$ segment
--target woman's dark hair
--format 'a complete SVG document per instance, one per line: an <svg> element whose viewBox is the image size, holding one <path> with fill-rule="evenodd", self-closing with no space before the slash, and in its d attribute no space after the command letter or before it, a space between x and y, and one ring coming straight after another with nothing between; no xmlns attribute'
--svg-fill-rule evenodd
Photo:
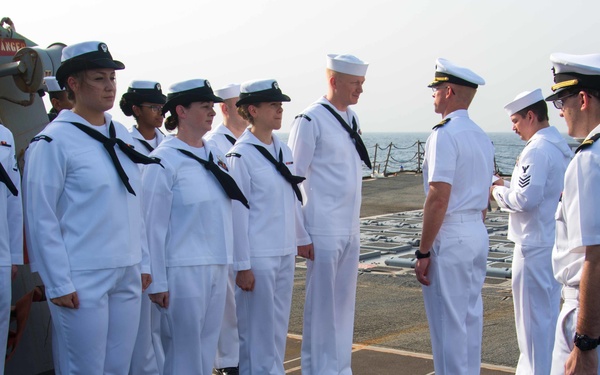
<svg viewBox="0 0 600 375"><path fill-rule="evenodd" d="M192 102L184 102L178 104L173 108L171 109L170 114L168 117L166 117L164 125L166 130L171 131L175 130L178 127L179 123L179 119L176 110L177 105L181 105L187 109L189 109Z"/></svg>
<svg viewBox="0 0 600 375"><path fill-rule="evenodd" d="M237 111L240 116L245 120L247 120L250 124L254 124L254 119L251 114L250 114L248 109L250 105L252 105L256 107L258 107L262 104L259 102L260 103L244 104L243 104L237 108Z"/></svg>
<svg viewBox="0 0 600 375"><path fill-rule="evenodd" d="M137 121L137 117L133 111L132 107L135 105L139 107L142 103L141 98L137 97L137 95L131 95L131 93L126 93L122 95L120 100L119 105L123 113L127 116L133 116Z"/></svg>
<svg viewBox="0 0 600 375"><path fill-rule="evenodd" d="M75 95L74 93L68 84L68 76L65 82L65 90L67 93L67 98L74 103L75 103ZM72 77L81 82L82 82L85 77L85 71L79 71L69 75L69 77Z"/></svg>

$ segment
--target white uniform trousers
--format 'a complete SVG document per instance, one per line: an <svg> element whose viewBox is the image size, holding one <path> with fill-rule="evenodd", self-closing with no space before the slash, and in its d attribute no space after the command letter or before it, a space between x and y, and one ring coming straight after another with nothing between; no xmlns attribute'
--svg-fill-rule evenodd
<svg viewBox="0 0 600 375"><path fill-rule="evenodd" d="M73 374L90 375L127 374L130 364L139 324L141 293L141 277L139 264L122 268L78 271L71 271L71 279L76 289L80 304L78 309L59 307L48 300L53 326L54 358L59 360L55 365L56 373L62 375Z"/></svg>
<svg viewBox="0 0 600 375"><path fill-rule="evenodd" d="M546 247L524 246L515 244L514 248L512 266L512 287L517 338L520 354L515 374L524 375L544 375L549 374L551 366L555 331L548 327L555 327L560 309L560 292L561 286L554 277L551 260L552 252L552 247Z"/></svg>
<svg viewBox="0 0 600 375"><path fill-rule="evenodd" d="M10 317L11 297L11 266L0 266L0 348L3 348L0 352L0 374L4 374L5 356L6 352Z"/></svg>
<svg viewBox="0 0 600 375"><path fill-rule="evenodd" d="M489 238L479 213L468 215L455 215L445 219L434 242L428 276L431 282L430 286L422 286L425 307L429 324L435 371L436 375L471 375L480 373L483 320L483 307L481 293L486 272L486 263L489 244Z"/></svg>
<svg viewBox="0 0 600 375"><path fill-rule="evenodd" d="M352 375L351 364L357 279L360 242L360 236L357 234L349 236L325 236L311 235L313 242L315 254L315 261L307 261L306 294L304 313L301 363L303 375Z"/></svg>
<svg viewBox="0 0 600 375"><path fill-rule="evenodd" d="M218 369L222 368L237 367L239 363L239 347L238 326L236 310L235 295L235 273L233 270L233 266L229 266L229 270L224 314L217 349L217 354L214 367Z"/></svg>
<svg viewBox="0 0 600 375"><path fill-rule="evenodd" d="M199 265L197 266L180 266L167 268L167 278L169 289L169 307L161 310L166 314L169 335L163 336L163 346L165 353L164 375L211 375L217 349L217 345L224 309L227 279L229 265Z"/></svg>
<svg viewBox="0 0 600 375"><path fill-rule="evenodd" d="M236 301L238 320L238 327L240 342L239 367L241 375L285 375L284 364L285 352L292 297L295 265L295 256L291 254L283 256L261 257L251 257L252 271L255 278L254 290L250 292L236 288Z"/></svg>
<svg viewBox="0 0 600 375"><path fill-rule="evenodd" d="M142 293L141 307L140 324L132 358L129 375L155 375L162 374L162 367L164 363L164 357L160 333L160 324L161 314L150 300L147 291Z"/></svg>
<svg viewBox="0 0 600 375"><path fill-rule="evenodd" d="M555 333L554 346L552 354L552 362L551 375L563 375L565 363L574 347L574 338L577 324L579 307L578 294L578 289L569 287L563 286L562 294L564 301L557 321ZM598 373L600 373L600 350L597 350L599 362Z"/></svg>

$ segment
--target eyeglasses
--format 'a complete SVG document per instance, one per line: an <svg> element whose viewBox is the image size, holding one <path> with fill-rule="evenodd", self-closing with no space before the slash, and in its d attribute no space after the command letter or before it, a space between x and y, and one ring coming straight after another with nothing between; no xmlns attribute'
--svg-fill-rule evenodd
<svg viewBox="0 0 600 375"><path fill-rule="evenodd" d="M159 105L147 105L142 104L138 105L141 107L145 107L150 108L152 112L157 113L162 113L163 106Z"/></svg>
<svg viewBox="0 0 600 375"><path fill-rule="evenodd" d="M449 88L451 86L444 86L438 85L440 86L435 86L431 87L433 93L435 93L440 90L443 89Z"/></svg>
<svg viewBox="0 0 600 375"><path fill-rule="evenodd" d="M569 97L571 97L577 95L577 93L573 93L569 94L560 98L561 99L554 100L553 103L556 109L562 110L564 106L565 99Z"/></svg>

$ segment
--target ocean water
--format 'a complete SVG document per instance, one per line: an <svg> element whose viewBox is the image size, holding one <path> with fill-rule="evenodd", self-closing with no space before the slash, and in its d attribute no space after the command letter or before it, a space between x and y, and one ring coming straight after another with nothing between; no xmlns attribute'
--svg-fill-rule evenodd
<svg viewBox="0 0 600 375"><path fill-rule="evenodd" d="M366 132L361 135L367 148L376 174L388 174L400 171L417 171L422 160L422 153L419 159L418 151L423 152L426 141L430 133L426 132ZM516 159L526 144L519 136L511 132L487 133L495 147L495 156L496 170L503 175L511 175ZM278 137L286 143L289 133L277 133ZM363 166L363 176L369 176L374 172ZM567 135L563 134L568 143L574 143L573 139Z"/></svg>

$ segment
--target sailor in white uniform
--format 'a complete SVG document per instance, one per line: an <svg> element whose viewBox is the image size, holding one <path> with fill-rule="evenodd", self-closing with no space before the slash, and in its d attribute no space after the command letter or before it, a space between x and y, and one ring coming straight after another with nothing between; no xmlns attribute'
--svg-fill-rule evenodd
<svg viewBox="0 0 600 375"><path fill-rule="evenodd" d="M560 286L553 276L551 258L555 235L554 215L563 189L564 172L572 156L572 152L564 138L555 127L549 126L548 109L540 88L533 91L521 93L511 102L504 107L510 117L513 129L527 144L517 159L510 183L501 179L496 180L490 190L499 207L509 212L508 239L515 243L512 264L512 288L514 305L515 323L520 354L516 374L545 374L550 372L555 333L547 327L555 327L560 307Z"/></svg>
<svg viewBox="0 0 600 375"><path fill-rule="evenodd" d="M250 202L250 210L235 201L233 209L235 245L234 262L237 286L236 299L240 345L240 374L283 375L286 340L291 307L296 251L296 219L299 214L301 194L297 184L304 179L293 175L294 169L290 148L271 133L281 128L283 110L282 102L289 102L290 98L282 93L275 79L247 81L241 85L240 99L237 103L240 114L251 123L251 127L245 131L227 155L232 175Z"/></svg>
<svg viewBox="0 0 600 375"><path fill-rule="evenodd" d="M551 374L596 374L600 372L598 344L600 340L600 248L600 217L597 212L600 201L600 145L598 141L600 135L600 54L576 55L554 53L549 57L553 65L554 79L553 94L545 99L553 102L566 122L569 135L577 139L585 138L566 170L562 196L556 212L556 241L552 256L554 275L562 287L563 305L557 321Z"/></svg>
<svg viewBox="0 0 600 375"><path fill-rule="evenodd" d="M149 258L142 253L147 250L139 195L141 188L140 172L136 163L156 164L155 160L138 153L130 146L132 139L124 126L111 120L111 116L105 112L113 106L116 90L115 71L125 67L122 63L113 59L105 43L98 42L84 42L65 47L62 52L62 62L57 71L57 79L74 101L74 109L61 111L56 119L34 138L26 153L23 183L27 243L34 266L45 284L53 325L56 372L62 374L127 374L129 367L139 323L141 292L151 283Z"/></svg>
<svg viewBox="0 0 600 375"><path fill-rule="evenodd" d="M162 92L160 83L153 81L141 81L137 80L131 82L126 93L123 94L120 101L120 108L126 116L133 116L137 123L130 128L130 132L134 140L133 146L137 151L147 155L151 152L161 143L165 136L160 130L164 119L162 109L167 97Z"/></svg>
<svg viewBox="0 0 600 375"><path fill-rule="evenodd" d="M43 81L44 85L44 89L49 95L50 103L52 107L48 113L49 121L53 121L60 112L64 109L70 109L73 107L73 103L69 100L67 96L67 92L60 86L54 76L46 76Z"/></svg>
<svg viewBox="0 0 600 375"><path fill-rule="evenodd" d="M9 129L0 124L0 214L2 218L0 224L0 348L4 348L0 357L0 373L4 372L5 356L9 327L11 300L11 281L17 274L17 265L23 265L23 213L21 197L21 179L16 160L14 138Z"/></svg>
<svg viewBox="0 0 600 375"><path fill-rule="evenodd" d="M149 155L164 139L164 135L159 129L162 125L164 119L162 109L167 97L162 92L160 83L153 81L141 81L137 80L131 82L126 92L122 96L119 104L121 109L126 116L133 116L137 123L129 129L135 150L145 155ZM164 363L164 353L161 340L161 314L157 306L150 301L147 289L142 296L140 323L129 375L149 375L162 374Z"/></svg>
<svg viewBox="0 0 600 375"><path fill-rule="evenodd" d="M306 297L304 310L302 352L302 374L351 374L351 361L357 276L360 242L359 220L361 200L362 176L362 162L371 167L367 151L360 137L360 128L357 115L349 106L356 104L362 92L368 64L351 55L327 55L328 92L298 115L293 122L288 144L292 150L297 175L307 178L302 184L304 198L303 211L304 229L298 232L298 254L307 258Z"/></svg>
<svg viewBox="0 0 600 375"><path fill-rule="evenodd" d="M171 112L164 125L170 131L177 129L177 135L165 140L150 154L161 159L164 169L154 168L145 168L143 174L143 187L144 216L147 221L147 231L154 283L149 292L153 302L157 303L166 315L169 327L170 337L163 337L165 354L164 375L202 374L210 375L213 368L225 301L228 267L232 260L233 242L231 197L229 189L237 189L238 195L233 199L244 199L235 182L228 174L225 158L214 143L205 141L202 137L210 129L214 115L213 104L222 100L213 93L207 80L194 79L171 85L162 113Z"/></svg>
<svg viewBox="0 0 600 375"><path fill-rule="evenodd" d="M479 85L486 83L482 78L470 70L441 58L436 61L435 80L429 85L433 90L435 112L441 114L443 119L434 129L426 143L423 173L426 200L424 205L423 226L415 270L417 278L421 283L429 326L436 374L480 374L483 315L481 292L485 276L489 239L482 219L488 204L493 168L494 149L490 140L480 127L470 119L467 111Z"/></svg>
<svg viewBox="0 0 600 375"><path fill-rule="evenodd" d="M232 264L229 268L227 291L223 321L221 327L216 357L214 366L217 375L235 375L239 373L238 365L239 363L239 348L238 325L235 301L235 274ZM223 118L222 123L207 133L204 139L214 142L223 154L227 154L236 141L248 126L248 122L239 115L237 111L236 103L239 99L240 89L240 85L233 83L219 89L215 90L215 94L224 100L219 104Z"/></svg>

